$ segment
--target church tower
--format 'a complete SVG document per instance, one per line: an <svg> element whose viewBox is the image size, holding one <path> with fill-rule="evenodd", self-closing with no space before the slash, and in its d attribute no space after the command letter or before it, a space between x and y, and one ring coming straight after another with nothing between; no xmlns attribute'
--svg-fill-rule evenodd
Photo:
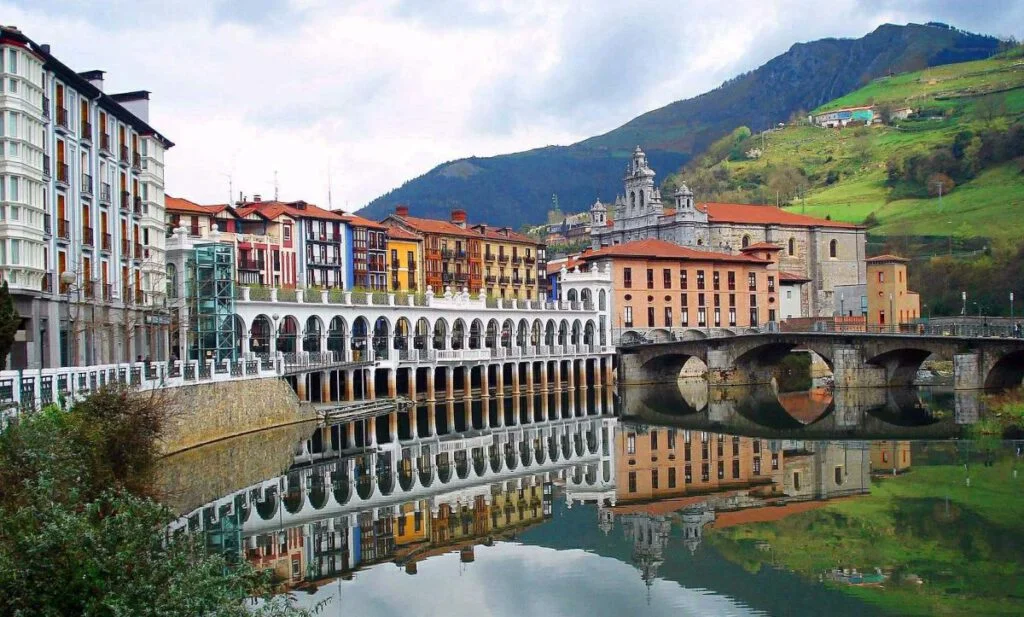
<svg viewBox="0 0 1024 617"><path fill-rule="evenodd" d="M655 172L649 166L645 154L638 144L635 149L625 177L625 199L627 216L633 217L648 214L655 210L658 215L662 214L660 199L656 189L654 180Z"/></svg>
<svg viewBox="0 0 1024 617"><path fill-rule="evenodd" d="M591 223L592 227L604 227L607 223L607 207L598 199L590 209L591 217Z"/></svg>

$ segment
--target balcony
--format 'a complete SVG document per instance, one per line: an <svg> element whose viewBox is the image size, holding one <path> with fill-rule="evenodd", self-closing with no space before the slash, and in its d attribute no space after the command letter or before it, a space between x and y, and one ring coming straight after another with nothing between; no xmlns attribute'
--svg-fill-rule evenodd
<svg viewBox="0 0 1024 617"><path fill-rule="evenodd" d="M133 245L134 250L133 253L134 259L139 260L143 258L144 254L142 243L136 242Z"/></svg>
<svg viewBox="0 0 1024 617"><path fill-rule="evenodd" d="M535 265L536 261L537 260L533 257L528 255L523 259L525 259L525 263L529 266L531 266Z"/></svg>
<svg viewBox="0 0 1024 617"><path fill-rule="evenodd" d="M109 252L111 249L112 241L112 237L110 233L102 233L102 241L101 250Z"/></svg>
<svg viewBox="0 0 1024 617"><path fill-rule="evenodd" d="M83 173L81 180L81 192L86 195L91 195L93 191L93 180L91 175Z"/></svg>
<svg viewBox="0 0 1024 617"><path fill-rule="evenodd" d="M94 233L92 227L85 226L82 230L82 245L90 247L94 246Z"/></svg>
<svg viewBox="0 0 1024 617"><path fill-rule="evenodd" d="M56 168L57 173L56 176L56 180L57 182L66 186L68 184L69 174L69 167L67 163L58 162Z"/></svg>
<svg viewBox="0 0 1024 617"><path fill-rule="evenodd" d="M455 254L456 259L466 259L467 255L466 251L462 250L457 250Z"/></svg>
<svg viewBox="0 0 1024 617"><path fill-rule="evenodd" d="M265 267L265 262L256 260L246 259L242 259L238 261L237 266L239 270L250 271L263 271Z"/></svg>
<svg viewBox="0 0 1024 617"><path fill-rule="evenodd" d="M130 192L122 190L120 197L120 208L121 212L127 214L130 210Z"/></svg>
<svg viewBox="0 0 1024 617"><path fill-rule="evenodd" d="M52 278L51 273L45 273L43 277L42 282L41 291L45 293L52 293Z"/></svg>
<svg viewBox="0 0 1024 617"><path fill-rule="evenodd" d="M100 186L100 192L99 201L109 205L111 202L111 184L104 182Z"/></svg>
<svg viewBox="0 0 1024 617"><path fill-rule="evenodd" d="M507 264L509 261L509 257L506 255L499 255L498 258L498 263L501 264Z"/></svg>
<svg viewBox="0 0 1024 617"><path fill-rule="evenodd" d="M102 285L102 290L103 300L109 302L112 300L113 294L113 285L108 283Z"/></svg>
<svg viewBox="0 0 1024 617"><path fill-rule="evenodd" d="M69 235L70 227L68 219L58 219L57 224L58 222L57 237L60 239L65 241L69 240Z"/></svg>
<svg viewBox="0 0 1024 617"><path fill-rule="evenodd" d="M512 284L518 286L522 285L524 281L524 279L518 277L514 277L512 280Z"/></svg>
<svg viewBox="0 0 1024 617"><path fill-rule="evenodd" d="M136 171L141 171L142 166L142 162L141 155L137 152L132 152L132 169Z"/></svg>
<svg viewBox="0 0 1024 617"><path fill-rule="evenodd" d="M510 277L506 276L500 276L497 282L501 285L508 285L510 282Z"/></svg>
<svg viewBox="0 0 1024 617"><path fill-rule="evenodd" d="M48 236L52 234L52 215L48 213L44 213L43 216L44 221L43 230L44 235Z"/></svg>
<svg viewBox="0 0 1024 617"><path fill-rule="evenodd" d="M110 143L111 139L109 134L104 133L100 135L100 149L102 153L111 154L111 148Z"/></svg>
<svg viewBox="0 0 1024 617"><path fill-rule="evenodd" d="M485 276L485 282L489 284L493 284L497 281L497 277L494 275L489 275Z"/></svg>
<svg viewBox="0 0 1024 617"><path fill-rule="evenodd" d="M450 249L442 249L440 253L441 253L441 258L446 260L454 258L454 251Z"/></svg>
<svg viewBox="0 0 1024 617"><path fill-rule="evenodd" d="M64 129L64 131L70 130L69 129L68 109L59 107L58 106L56 114L58 116L56 117L57 125L58 129Z"/></svg>
<svg viewBox="0 0 1024 617"><path fill-rule="evenodd" d="M494 254L487 252L484 257L486 262L494 262L496 258Z"/></svg>
<svg viewBox="0 0 1024 617"><path fill-rule="evenodd" d="M143 201L140 195L133 198L133 214L136 218L140 217L143 213Z"/></svg>
<svg viewBox="0 0 1024 617"><path fill-rule="evenodd" d="M128 165L130 159L129 156L129 148L125 145L121 145L119 149L119 162L123 165Z"/></svg>
<svg viewBox="0 0 1024 617"><path fill-rule="evenodd" d="M42 174L44 178L50 178L52 173L52 164L51 157L47 154L43 154L43 159Z"/></svg>
<svg viewBox="0 0 1024 617"><path fill-rule="evenodd" d="M121 252L122 258L129 258L131 249L131 244L130 240L126 238L122 238L121 243Z"/></svg>
<svg viewBox="0 0 1024 617"><path fill-rule="evenodd" d="M44 95L42 98L42 115L44 119L49 120L51 116L50 105L50 99Z"/></svg>
<svg viewBox="0 0 1024 617"><path fill-rule="evenodd" d="M531 277L527 277L525 280L526 285L531 286L535 285L536 283L536 279Z"/></svg>
<svg viewBox="0 0 1024 617"><path fill-rule="evenodd" d="M84 119L80 122L80 140L86 142L91 142L92 138L92 128L91 123Z"/></svg>
<svg viewBox="0 0 1024 617"><path fill-rule="evenodd" d="M511 262L514 266L521 266L523 261L521 257L517 256L513 256Z"/></svg>

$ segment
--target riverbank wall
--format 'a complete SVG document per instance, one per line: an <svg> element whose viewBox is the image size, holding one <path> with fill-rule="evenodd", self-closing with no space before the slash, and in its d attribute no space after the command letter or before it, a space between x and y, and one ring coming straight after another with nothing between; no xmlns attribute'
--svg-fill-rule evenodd
<svg viewBox="0 0 1024 617"><path fill-rule="evenodd" d="M266 429L290 425L315 419L316 415L311 405L301 402L287 382L276 378L198 384L163 390L159 394L169 412L162 441L162 453L168 455L218 441Z"/></svg>

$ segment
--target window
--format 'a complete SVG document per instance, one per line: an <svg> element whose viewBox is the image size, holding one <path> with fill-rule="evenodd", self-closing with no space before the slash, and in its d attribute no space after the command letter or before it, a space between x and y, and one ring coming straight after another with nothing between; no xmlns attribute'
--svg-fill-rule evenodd
<svg viewBox="0 0 1024 617"><path fill-rule="evenodd" d="M636 440L635 434L631 433L627 435L627 454L635 454L635 438Z"/></svg>
<svg viewBox="0 0 1024 617"><path fill-rule="evenodd" d="M788 251L787 251L789 256L794 256L795 254L795 239L791 237L788 241Z"/></svg>
<svg viewBox="0 0 1024 617"><path fill-rule="evenodd" d="M671 269L663 269L663 284L665 289L671 289Z"/></svg>
<svg viewBox="0 0 1024 617"><path fill-rule="evenodd" d="M737 458L732 461L732 479L738 479L740 474L740 462Z"/></svg>
<svg viewBox="0 0 1024 617"><path fill-rule="evenodd" d="M669 450L674 450L676 441L676 429L668 429L667 434L667 446Z"/></svg>
<svg viewBox="0 0 1024 617"><path fill-rule="evenodd" d="M877 274L877 279L879 283L884 283L885 279L884 274L884 272L880 271Z"/></svg>
<svg viewBox="0 0 1024 617"><path fill-rule="evenodd" d="M658 489L659 485L658 470L654 469L651 473L652 489Z"/></svg>
<svg viewBox="0 0 1024 617"><path fill-rule="evenodd" d="M647 276L647 289L654 289L654 270L649 268L646 270Z"/></svg>
<svg viewBox="0 0 1024 617"><path fill-rule="evenodd" d="M632 284L632 277L631 268L623 268L623 284L625 288L631 288Z"/></svg>
<svg viewBox="0 0 1024 617"><path fill-rule="evenodd" d="M20 262L20 248L21 240L17 239L11 239L10 242L10 265L18 265Z"/></svg>
<svg viewBox="0 0 1024 617"><path fill-rule="evenodd" d="M633 327L633 314L631 306L624 306L624 327Z"/></svg>
<svg viewBox="0 0 1024 617"><path fill-rule="evenodd" d="M672 327L672 307L665 307L664 312L664 323L665 327Z"/></svg>
<svg viewBox="0 0 1024 617"><path fill-rule="evenodd" d="M727 271L727 288L731 291L735 290L736 280L735 271Z"/></svg>
<svg viewBox="0 0 1024 617"><path fill-rule="evenodd" d="M698 310L698 327L706 327L707 323L707 319L706 308L700 307Z"/></svg>
<svg viewBox="0 0 1024 617"><path fill-rule="evenodd" d="M753 475L759 475L761 470L761 460L759 456L753 458Z"/></svg>
<svg viewBox="0 0 1024 617"><path fill-rule="evenodd" d="M756 273L750 272L748 275L748 286L750 291L756 291L757 287L757 282Z"/></svg>
<svg viewBox="0 0 1024 617"><path fill-rule="evenodd" d="M697 289L702 290L705 288L705 272L702 270L697 270Z"/></svg>
<svg viewBox="0 0 1024 617"><path fill-rule="evenodd" d="M768 292L775 292L775 277L773 276L768 276L768 280L767 278L768 283L767 288Z"/></svg>
<svg viewBox="0 0 1024 617"><path fill-rule="evenodd" d="M656 430L651 432L650 438L651 448L653 450L658 450L658 433Z"/></svg>
<svg viewBox="0 0 1024 617"><path fill-rule="evenodd" d="M714 327L721 327L721 309L717 307L714 310Z"/></svg>
<svg viewBox="0 0 1024 617"><path fill-rule="evenodd" d="M628 477L628 491L631 493L635 493L637 489L636 486L636 472L629 472Z"/></svg>
<svg viewBox="0 0 1024 617"><path fill-rule="evenodd" d="M18 72L18 52L13 49L9 49L9 57L8 72L15 74Z"/></svg>
<svg viewBox="0 0 1024 617"><path fill-rule="evenodd" d="M676 488L676 468L668 468L668 488L672 489Z"/></svg>
<svg viewBox="0 0 1024 617"><path fill-rule="evenodd" d="M647 314L648 327L652 328L655 327L655 307L648 307Z"/></svg>
<svg viewBox="0 0 1024 617"><path fill-rule="evenodd" d="M838 248L838 241L834 239L829 242L829 254L830 258L837 258Z"/></svg>
<svg viewBox="0 0 1024 617"><path fill-rule="evenodd" d="M720 460L717 463L717 478L720 480L724 479L725 475L724 470L724 461Z"/></svg>
<svg viewBox="0 0 1024 617"><path fill-rule="evenodd" d="M290 241L291 239L291 227L290 225L287 225L283 226L283 237L285 241Z"/></svg>
<svg viewBox="0 0 1024 617"><path fill-rule="evenodd" d="M680 287L683 291L687 289L688 278L686 270L680 270Z"/></svg>
<svg viewBox="0 0 1024 617"><path fill-rule="evenodd" d="M750 243L750 239L749 235L744 235L741 240L741 244L742 248L746 248L748 247Z"/></svg>
<svg viewBox="0 0 1024 617"><path fill-rule="evenodd" d="M713 290L720 290L720 273L717 271L713 271Z"/></svg>

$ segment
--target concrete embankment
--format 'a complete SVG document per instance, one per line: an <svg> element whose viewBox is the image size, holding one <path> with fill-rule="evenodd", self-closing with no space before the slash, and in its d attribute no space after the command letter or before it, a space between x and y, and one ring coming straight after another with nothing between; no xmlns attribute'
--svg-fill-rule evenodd
<svg viewBox="0 0 1024 617"><path fill-rule="evenodd" d="M170 411L163 439L163 452L168 455L213 442L270 428L285 426L315 419L316 415L312 405L301 403L289 385L281 379L256 379L193 385L165 390L159 393Z"/></svg>

